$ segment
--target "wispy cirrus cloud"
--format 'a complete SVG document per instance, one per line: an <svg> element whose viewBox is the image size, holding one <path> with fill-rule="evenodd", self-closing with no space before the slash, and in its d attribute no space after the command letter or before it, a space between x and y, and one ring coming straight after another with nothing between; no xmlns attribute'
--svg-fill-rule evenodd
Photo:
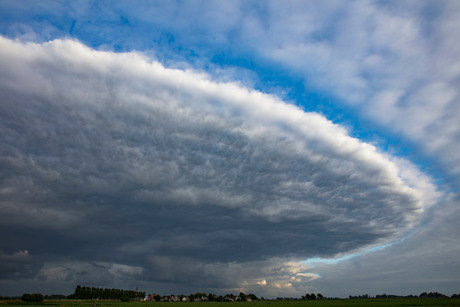
<svg viewBox="0 0 460 307"><path fill-rule="evenodd" d="M454 0L441 3L427 1L384 4L364 1L357 1L341 5L312 6L301 3L292 3L287 6L273 1L267 7L265 18L250 18L244 30L253 48L266 58L281 64L303 77L307 88L314 87L328 93L332 93L340 100L336 102L347 104L359 111L361 116L380 126L383 133L387 131L407 140L423 151L426 156L434 157L447 172L458 175L459 156L455 154L458 150L459 125L455 121L460 116L458 84L459 68L459 45L454 30L460 27L457 16L460 8ZM297 21L287 23L282 21L293 19ZM331 18L339 18L332 23Z"/></svg>

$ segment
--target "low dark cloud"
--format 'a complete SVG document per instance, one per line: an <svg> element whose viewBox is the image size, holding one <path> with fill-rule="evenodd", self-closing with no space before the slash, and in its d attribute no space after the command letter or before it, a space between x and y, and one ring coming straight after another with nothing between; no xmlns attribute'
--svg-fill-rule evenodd
<svg viewBox="0 0 460 307"><path fill-rule="evenodd" d="M101 279L84 278L101 271L105 281L130 278L147 281L195 285L211 288L232 288L231 284L261 287L280 274L263 272L268 262L280 268L291 260L317 256L328 257L396 238L417 224L424 207L431 204L435 189L426 183L424 192L407 184L401 164L378 152L375 147L348 136L346 130L313 113L305 113L272 97L248 90L235 84L217 84L196 73L167 69L136 54L118 54L94 51L74 41L60 40L40 45L17 43L1 37L0 114L0 192L2 201L0 211L1 239L9 255L26 249L41 262L35 268L44 266L38 275L41 279L102 283ZM14 278L23 268L9 260L1 278ZM297 275L299 284L310 277L303 266L289 272ZM231 273L232 269L241 272L251 266L259 268L243 279ZM282 288L294 282L280 283L273 279L273 284ZM14 240L9 240L12 229Z"/></svg>
<svg viewBox="0 0 460 307"><path fill-rule="evenodd" d="M38 272L41 268L40 262L35 259L29 254L28 250L20 251L10 254L4 252L0 250L0 279L12 279L27 278L34 277Z"/></svg>

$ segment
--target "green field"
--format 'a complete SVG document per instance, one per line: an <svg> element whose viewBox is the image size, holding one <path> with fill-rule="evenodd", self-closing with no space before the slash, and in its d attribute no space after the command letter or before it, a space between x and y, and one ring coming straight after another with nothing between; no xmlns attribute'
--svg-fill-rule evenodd
<svg viewBox="0 0 460 307"><path fill-rule="evenodd" d="M320 306L415 306L460 306L460 299L444 298L394 298L392 299L357 299L300 301L278 301L270 300L251 302L188 302L180 303L158 302L131 302L109 301L97 301L96 307L297 307ZM16 307L31 307L35 306L44 307L93 307L93 301L87 300L51 300L40 303L25 303L21 301L0 301L0 306L7 307L7 306Z"/></svg>

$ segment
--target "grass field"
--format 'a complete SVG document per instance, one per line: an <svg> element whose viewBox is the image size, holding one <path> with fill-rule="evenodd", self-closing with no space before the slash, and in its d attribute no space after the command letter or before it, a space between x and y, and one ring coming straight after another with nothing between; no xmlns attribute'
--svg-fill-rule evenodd
<svg viewBox="0 0 460 307"><path fill-rule="evenodd" d="M326 306L336 307L345 306L436 306L460 306L460 299L442 298L395 298L393 299L359 299L300 301L273 301L269 300L252 302L186 302L182 303L156 302L131 302L109 301L97 301L96 307L295 307ZM7 307L7 306L16 307L31 307L35 306L40 307L93 307L93 301L87 300L52 300L41 303L25 303L21 301L0 301L0 306Z"/></svg>

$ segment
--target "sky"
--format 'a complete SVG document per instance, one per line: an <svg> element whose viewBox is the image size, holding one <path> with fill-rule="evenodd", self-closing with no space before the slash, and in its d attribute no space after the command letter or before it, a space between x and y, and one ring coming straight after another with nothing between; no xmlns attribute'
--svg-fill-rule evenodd
<svg viewBox="0 0 460 307"><path fill-rule="evenodd" d="M321 293L327 297L386 294L405 295L436 291L449 295L460 293L460 122L460 2L452 0L390 1L110 1L25 1L1 0L0 9L0 295L9 296L30 292L70 295L77 285L140 290L150 294L251 293L264 297L299 297L308 293Z"/></svg>

